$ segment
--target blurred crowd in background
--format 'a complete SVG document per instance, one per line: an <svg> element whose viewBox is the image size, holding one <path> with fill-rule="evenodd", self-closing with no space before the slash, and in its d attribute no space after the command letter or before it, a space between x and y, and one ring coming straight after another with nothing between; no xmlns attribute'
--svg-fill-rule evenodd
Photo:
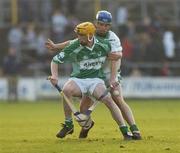
<svg viewBox="0 0 180 153"><path fill-rule="evenodd" d="M103 0L15 0L16 4L12 4L10 0L0 0L0 25L1 43L0 48L1 52L0 63L0 76L12 75L31 76L38 76L50 74L50 63L54 53L47 50L44 45L45 41L49 38L56 43L75 38L73 29L79 22L86 21L94 21L97 10L104 9L110 11L113 16L112 30L118 35L121 41L123 49L122 72L122 76L180 76L180 24L180 0L165 1L158 0L154 2L146 0L117 0L113 1ZM71 66L68 63L60 67L61 74L68 75L71 70ZM17 14L14 18L17 18L17 22L12 22L13 15L7 15L8 11L12 12L13 8L12 6L16 6ZM175 6L176 11L173 10Z"/></svg>

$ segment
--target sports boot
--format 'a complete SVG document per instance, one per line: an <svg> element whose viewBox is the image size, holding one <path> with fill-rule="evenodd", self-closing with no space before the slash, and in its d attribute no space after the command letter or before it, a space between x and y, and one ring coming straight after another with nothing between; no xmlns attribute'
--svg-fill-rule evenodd
<svg viewBox="0 0 180 153"><path fill-rule="evenodd" d="M130 126L130 129L133 135L132 139L133 137L133 140L141 140L142 139L139 129L138 129L136 124L134 124Z"/></svg>
<svg viewBox="0 0 180 153"><path fill-rule="evenodd" d="M133 135L129 132L123 134L124 140L132 140L133 139Z"/></svg>
<svg viewBox="0 0 180 153"><path fill-rule="evenodd" d="M62 124L62 128L63 127L56 135L56 137L60 138L64 138L66 135L71 134L74 132L74 126L70 127L69 128L66 124Z"/></svg>
<svg viewBox="0 0 180 153"><path fill-rule="evenodd" d="M79 138L86 138L88 135L89 130L94 126L94 121L92 121L91 126L87 129L82 127L81 132L80 130Z"/></svg>
<svg viewBox="0 0 180 153"><path fill-rule="evenodd" d="M139 131L136 131L132 132L133 136L132 135L133 140L141 140L142 139L141 135Z"/></svg>

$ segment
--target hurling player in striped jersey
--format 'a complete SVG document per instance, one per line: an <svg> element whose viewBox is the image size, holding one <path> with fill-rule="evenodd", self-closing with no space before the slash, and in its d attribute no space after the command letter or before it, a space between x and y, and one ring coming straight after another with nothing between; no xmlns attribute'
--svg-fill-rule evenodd
<svg viewBox="0 0 180 153"><path fill-rule="evenodd" d="M141 139L141 135L136 123L131 109L125 101L122 94L121 79L120 71L121 59L123 54L122 50L123 51L120 40L116 34L112 31L110 30L112 22L112 16L110 12L104 10L97 12L95 26L96 24L96 36L102 39L108 40L111 46L111 52L112 53L108 54L108 59L105 64L104 69L104 73L106 74L106 78L105 82L107 86L114 83L114 81L118 81L120 83L118 87L114 88L111 92L111 95L114 101L122 112L124 118L127 122L129 124L130 130L132 133L132 139L136 140L140 140ZM68 46L71 42L72 41L67 41L62 43L54 44L53 41L49 40L46 43L46 47L50 50L56 51L57 50L62 49L66 46ZM80 108L81 112L85 112L91 104L93 100L88 97L84 97L82 98ZM81 138L86 138L90 129L83 129L82 127L82 129L79 136ZM122 132L125 139L126 139L126 132L128 130L124 130L124 126L123 128L120 128ZM116 74L116 78L112 78L113 75L110 74ZM129 139L129 135L128 137L127 139Z"/></svg>
<svg viewBox="0 0 180 153"><path fill-rule="evenodd" d="M103 102L107 107L110 111L113 118L116 122L120 130L125 137L126 134L126 138L132 138L131 135L128 135L128 131L124 120L121 112L117 105L113 101L111 96L108 91L106 93L106 88L104 80L106 77L102 67L106 60L107 56L111 50L111 47L109 41L99 38L95 36L95 27L92 23L88 22L84 22L77 25L75 31L77 35L77 39L73 41L66 47L54 57L51 63L51 75L49 79L54 86L56 86L58 82L58 65L65 63L63 62L68 62L72 63L73 69L69 79L65 84L63 88L63 93L69 100L73 97L93 97L98 100ZM64 101L65 123L61 129L56 136L59 138L64 138L68 134L72 134L74 130L74 126L72 123L72 113L69 105ZM81 125L84 120L79 117L75 120L77 120L83 131L86 131L93 127L94 123L91 118L87 118L85 124ZM117 84L115 80L113 80L113 85ZM78 138L84 138L83 136ZM88 121L88 125L86 124Z"/></svg>

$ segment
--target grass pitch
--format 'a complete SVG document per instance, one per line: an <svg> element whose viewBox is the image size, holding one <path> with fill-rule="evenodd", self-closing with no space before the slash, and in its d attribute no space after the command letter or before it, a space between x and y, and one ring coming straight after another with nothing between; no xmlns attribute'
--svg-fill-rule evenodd
<svg viewBox="0 0 180 153"><path fill-rule="evenodd" d="M58 139L54 136L58 131L60 127L60 122L63 122L63 118L62 103L60 104L56 102L40 102L34 103L26 102L12 103L0 102L0 153L119 153L117 152L126 153L180 153L180 100L127 100L133 111L138 125L142 133L143 140L137 141L123 141L117 126L112 119L110 114L103 104L99 105L92 114L95 121L95 125L89 134L88 138L84 140L79 140L78 136L80 128L75 122L75 131L72 135L68 135L65 139Z"/></svg>

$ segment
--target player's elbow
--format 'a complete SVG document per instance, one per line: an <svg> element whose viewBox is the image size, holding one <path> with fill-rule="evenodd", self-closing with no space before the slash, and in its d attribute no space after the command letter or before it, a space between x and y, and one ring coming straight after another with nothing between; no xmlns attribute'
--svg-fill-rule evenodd
<svg viewBox="0 0 180 153"><path fill-rule="evenodd" d="M122 52L117 52L117 58L120 59L122 58Z"/></svg>
<svg viewBox="0 0 180 153"><path fill-rule="evenodd" d="M118 60L122 58L122 52L118 51L120 52L114 52L110 53L108 57L109 57L110 60Z"/></svg>

